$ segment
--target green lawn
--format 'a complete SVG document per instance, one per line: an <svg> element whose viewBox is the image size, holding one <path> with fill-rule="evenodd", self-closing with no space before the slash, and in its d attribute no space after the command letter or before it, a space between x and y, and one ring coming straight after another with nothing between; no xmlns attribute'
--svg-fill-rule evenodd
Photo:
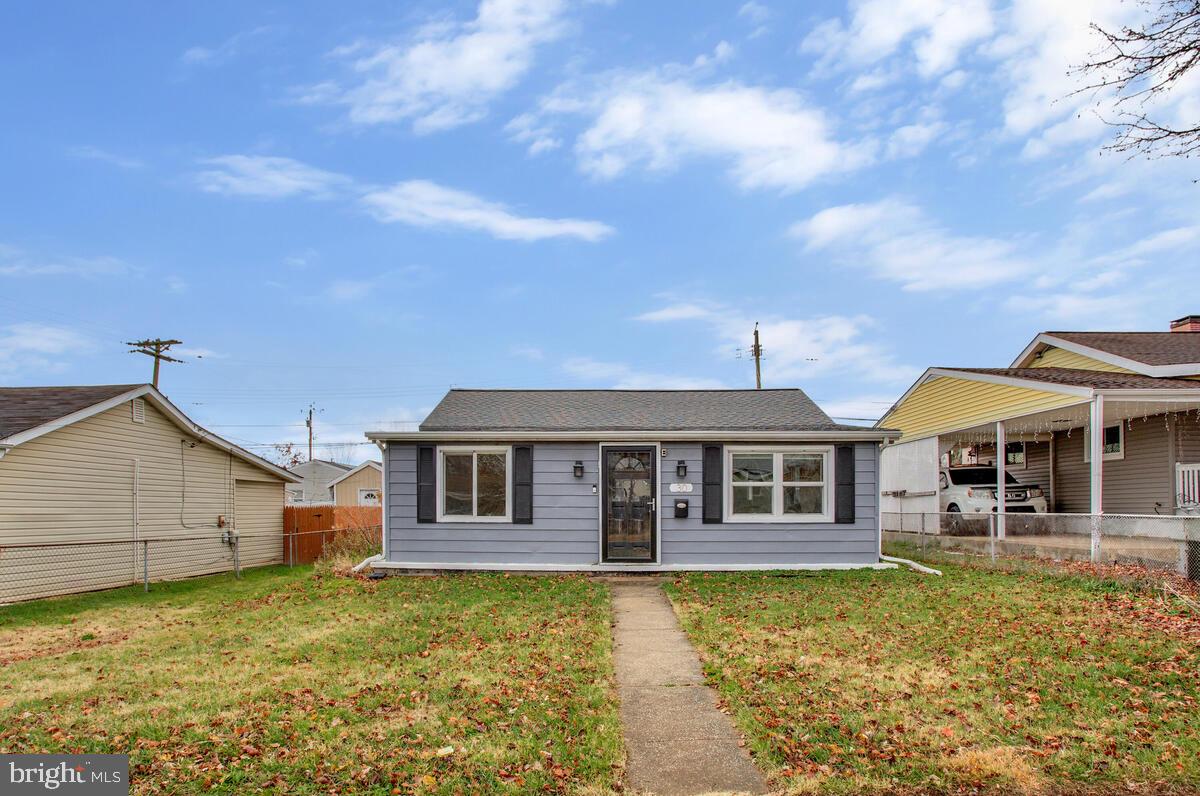
<svg viewBox="0 0 1200 796"><path fill-rule="evenodd" d="M796 792L838 793L885 792L1109 793L1140 784L1139 793L1196 792L1200 780L1200 622L1152 595L1118 583L1043 573L1016 574L947 566L941 579L908 571L809 573L787 576L756 574L699 574L682 577L666 587L692 640L701 651L707 673L746 734L755 757L779 787Z"/></svg>
<svg viewBox="0 0 1200 796"><path fill-rule="evenodd" d="M480 576L396 577L378 583L316 575L311 567L249 571L240 582L227 575L154 586L148 596L136 588L0 609L0 752L130 752L135 793L242 793L259 787L282 793L606 792L617 786L623 754L612 679L607 588L582 578Z"/></svg>

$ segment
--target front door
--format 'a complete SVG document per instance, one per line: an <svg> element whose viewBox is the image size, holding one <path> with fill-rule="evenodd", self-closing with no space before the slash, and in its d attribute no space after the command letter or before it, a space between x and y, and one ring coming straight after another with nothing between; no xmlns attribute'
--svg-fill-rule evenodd
<svg viewBox="0 0 1200 796"><path fill-rule="evenodd" d="M608 562L653 562L655 558L656 538L655 449L651 447L604 447L603 452L603 479L604 487L602 499L603 538L603 561Z"/></svg>

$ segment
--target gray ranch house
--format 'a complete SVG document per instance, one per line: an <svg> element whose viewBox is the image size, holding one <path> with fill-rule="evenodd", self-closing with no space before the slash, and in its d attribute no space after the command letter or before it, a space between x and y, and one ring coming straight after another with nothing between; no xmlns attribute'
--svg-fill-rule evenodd
<svg viewBox="0 0 1200 796"><path fill-rule="evenodd" d="M384 553L371 566L386 569L621 571L849 568L891 566L881 563L878 470L881 444L897 436L893 431L836 424L799 389L735 390L479 390L453 389L414 432L368 432L384 452Z"/></svg>

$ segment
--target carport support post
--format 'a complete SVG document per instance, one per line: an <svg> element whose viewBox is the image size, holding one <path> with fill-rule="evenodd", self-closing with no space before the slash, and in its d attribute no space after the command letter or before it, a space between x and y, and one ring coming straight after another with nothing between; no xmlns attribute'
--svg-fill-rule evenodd
<svg viewBox="0 0 1200 796"><path fill-rule="evenodd" d="M1006 470L1006 432L1005 421L996 421L995 433L996 439L996 462L997 480L996 503L996 538L1002 540L1006 538L1006 480L1005 476Z"/></svg>
<svg viewBox="0 0 1200 796"><path fill-rule="evenodd" d="M1091 534L1090 559L1094 563L1101 561L1101 516L1103 512L1103 459L1104 437L1104 397L1098 394L1093 397L1090 407L1089 428L1090 490Z"/></svg>

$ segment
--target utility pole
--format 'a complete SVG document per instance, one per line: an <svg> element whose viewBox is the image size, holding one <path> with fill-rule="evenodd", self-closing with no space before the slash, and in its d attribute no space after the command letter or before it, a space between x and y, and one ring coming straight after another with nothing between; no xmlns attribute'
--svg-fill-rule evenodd
<svg viewBox="0 0 1200 796"><path fill-rule="evenodd" d="M758 323L756 321L753 334L754 342L751 350L755 361L756 389L762 390L761 375L761 359L763 351L760 341Z"/></svg>
<svg viewBox="0 0 1200 796"><path fill-rule="evenodd" d="M162 361L183 364L183 360L167 356L165 352L175 345L182 345L182 341L177 340L147 339L141 341L129 342L125 344L133 347L128 353L139 353L154 358L152 384L157 390L159 382L160 365Z"/></svg>
<svg viewBox="0 0 1200 796"><path fill-rule="evenodd" d="M315 404L310 404L307 413L306 425L308 430L308 459L311 463L313 459L313 417L315 408Z"/></svg>

